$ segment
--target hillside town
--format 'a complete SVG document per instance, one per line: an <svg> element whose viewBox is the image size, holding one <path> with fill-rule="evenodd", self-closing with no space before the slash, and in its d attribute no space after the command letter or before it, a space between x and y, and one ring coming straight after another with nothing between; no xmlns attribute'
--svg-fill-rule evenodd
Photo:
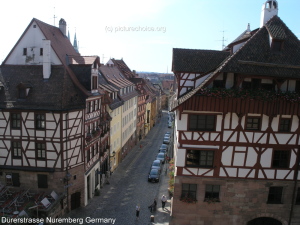
<svg viewBox="0 0 300 225"><path fill-rule="evenodd" d="M278 4L284 1L268 0L263 2L259 27L252 30L249 23L237 38L221 50L191 49L180 46L172 49L172 73L138 72L126 64L126 59L109 58L104 64L98 55L81 56L75 37L73 45L67 31L67 21L61 18L57 27L33 18L0 66L0 208L1 224L121 224L222 225L226 224L251 225L300 225L300 191L299 180L300 148L300 41L279 16Z"/></svg>

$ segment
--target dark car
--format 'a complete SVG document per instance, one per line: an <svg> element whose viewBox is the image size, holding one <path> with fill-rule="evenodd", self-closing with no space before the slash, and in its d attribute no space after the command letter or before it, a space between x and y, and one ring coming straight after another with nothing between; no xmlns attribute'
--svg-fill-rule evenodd
<svg viewBox="0 0 300 225"><path fill-rule="evenodd" d="M163 153L158 153L158 154L156 158L158 160L160 160L164 165L165 161L165 154Z"/></svg>
<svg viewBox="0 0 300 225"><path fill-rule="evenodd" d="M162 162L159 160L154 160L151 166L151 169L156 169L160 171L161 171L162 167Z"/></svg>
<svg viewBox="0 0 300 225"><path fill-rule="evenodd" d="M159 182L160 172L159 170L155 169L151 169L148 176L148 181L151 182Z"/></svg>

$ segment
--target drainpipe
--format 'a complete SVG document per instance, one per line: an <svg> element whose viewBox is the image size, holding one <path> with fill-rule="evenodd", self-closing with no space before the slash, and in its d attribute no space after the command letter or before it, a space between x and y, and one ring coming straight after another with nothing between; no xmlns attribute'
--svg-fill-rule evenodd
<svg viewBox="0 0 300 225"><path fill-rule="evenodd" d="M298 172L299 168L300 158L300 148L298 148L297 157L297 161L295 174L294 179L294 184L292 198L291 204L291 208L290 212L288 225L291 225L293 214L294 207L295 203L295 199L297 191Z"/></svg>

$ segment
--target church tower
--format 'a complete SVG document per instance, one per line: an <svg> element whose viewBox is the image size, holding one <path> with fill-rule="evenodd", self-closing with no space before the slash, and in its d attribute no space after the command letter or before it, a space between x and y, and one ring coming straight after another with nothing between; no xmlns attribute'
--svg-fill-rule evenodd
<svg viewBox="0 0 300 225"><path fill-rule="evenodd" d="M278 14L278 4L276 0L268 0L263 4L261 14L261 18L260 27L263 27L267 21L273 17L273 16Z"/></svg>
<svg viewBox="0 0 300 225"><path fill-rule="evenodd" d="M78 49L77 41L76 34L77 33L75 33L73 45L74 48L77 53L79 52Z"/></svg>

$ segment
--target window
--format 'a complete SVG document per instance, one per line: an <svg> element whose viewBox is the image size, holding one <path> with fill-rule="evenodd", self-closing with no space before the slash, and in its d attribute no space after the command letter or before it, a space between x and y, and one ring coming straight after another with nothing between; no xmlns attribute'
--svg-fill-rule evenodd
<svg viewBox="0 0 300 225"><path fill-rule="evenodd" d="M186 161L186 166L197 167L213 167L214 157L214 151L202 150L187 150Z"/></svg>
<svg viewBox="0 0 300 225"><path fill-rule="evenodd" d="M183 183L182 186L182 191L180 200L182 201L191 202L197 201L197 184L189 184Z"/></svg>
<svg viewBox="0 0 300 225"><path fill-rule="evenodd" d="M13 186L20 187L20 180L19 173L12 173L12 182Z"/></svg>
<svg viewBox="0 0 300 225"><path fill-rule="evenodd" d="M19 99L25 99L27 96L27 92L25 88L20 88L18 89L19 93Z"/></svg>
<svg viewBox="0 0 300 225"><path fill-rule="evenodd" d="M189 128L190 130L201 131L215 131L215 115L190 115L189 118Z"/></svg>
<svg viewBox="0 0 300 225"><path fill-rule="evenodd" d="M20 129L21 125L21 114L19 113L12 113L11 116L11 128L14 129Z"/></svg>
<svg viewBox="0 0 300 225"><path fill-rule="evenodd" d="M261 118L259 117L247 117L246 122L246 130L260 130L261 120Z"/></svg>
<svg viewBox="0 0 300 225"><path fill-rule="evenodd" d="M40 143L36 143L36 158L39 159L46 159L46 152L45 143L44 143L38 142Z"/></svg>
<svg viewBox="0 0 300 225"><path fill-rule="evenodd" d="M300 205L300 189L298 186L297 190L297 194L295 203L296 205Z"/></svg>
<svg viewBox="0 0 300 225"><path fill-rule="evenodd" d="M204 201L211 201L218 202L219 200L220 189L220 185L206 185L205 190L205 197Z"/></svg>
<svg viewBox="0 0 300 225"><path fill-rule="evenodd" d="M40 56L43 56L43 48L40 48Z"/></svg>
<svg viewBox="0 0 300 225"><path fill-rule="evenodd" d="M281 40L272 40L272 42L271 47L272 51L276 52L280 52L282 50L283 46L283 41Z"/></svg>
<svg viewBox="0 0 300 225"><path fill-rule="evenodd" d="M37 174L38 182L38 188L48 188L48 182L47 175L41 174Z"/></svg>
<svg viewBox="0 0 300 225"><path fill-rule="evenodd" d="M21 143L20 141L14 141L11 143L12 149L12 154L13 158L21 158L22 154L22 150Z"/></svg>
<svg viewBox="0 0 300 225"><path fill-rule="evenodd" d="M45 114L36 114L35 117L36 121L35 119L35 123L36 129L45 129Z"/></svg>
<svg viewBox="0 0 300 225"><path fill-rule="evenodd" d="M97 89L98 85L98 83L97 76L92 76L92 89Z"/></svg>
<svg viewBox="0 0 300 225"><path fill-rule="evenodd" d="M23 55L26 56L27 54L27 48L23 48Z"/></svg>
<svg viewBox="0 0 300 225"><path fill-rule="evenodd" d="M272 163L272 167L275 168L289 168L290 154L290 150L274 150L273 160Z"/></svg>
<svg viewBox="0 0 300 225"><path fill-rule="evenodd" d="M291 119L289 118L282 118L280 119L279 128L279 132L290 132L291 126Z"/></svg>
<svg viewBox="0 0 300 225"><path fill-rule="evenodd" d="M270 187L269 190L268 198L267 203L270 204L282 204L282 199L283 187Z"/></svg>

